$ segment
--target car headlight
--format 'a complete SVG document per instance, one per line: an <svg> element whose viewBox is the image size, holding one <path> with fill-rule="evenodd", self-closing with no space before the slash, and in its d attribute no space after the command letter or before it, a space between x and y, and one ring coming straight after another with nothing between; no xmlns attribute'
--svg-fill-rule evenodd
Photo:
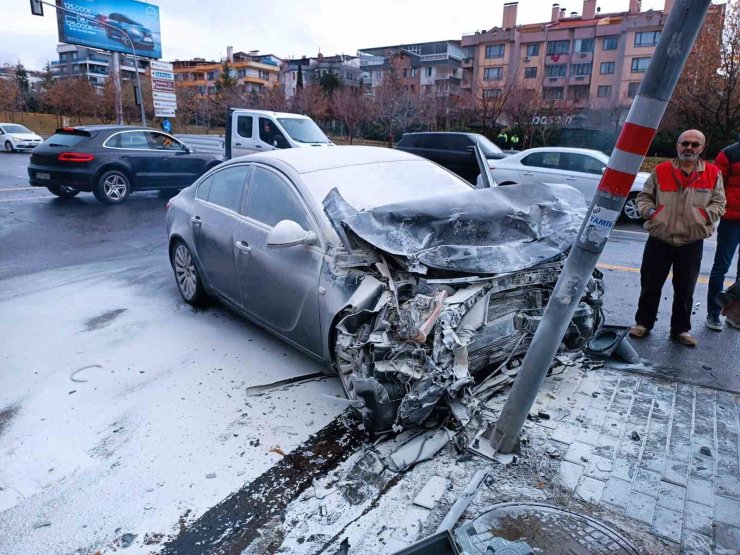
<svg viewBox="0 0 740 555"><path fill-rule="evenodd" d="M11 138L17 142L20 142L25 140L27 140L19 137L13 137Z"/></svg>

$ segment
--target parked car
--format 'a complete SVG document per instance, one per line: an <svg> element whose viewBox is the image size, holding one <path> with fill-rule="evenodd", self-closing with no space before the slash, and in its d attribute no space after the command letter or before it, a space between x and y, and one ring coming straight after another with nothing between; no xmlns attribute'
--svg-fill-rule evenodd
<svg viewBox="0 0 740 555"><path fill-rule="evenodd" d="M156 45L154 40L152 31L148 28L141 24L120 13L110 13L107 17L101 14L97 14L97 20L104 24L106 35L109 39L115 40L123 44L128 46L130 37L133 42L136 49L153 50Z"/></svg>
<svg viewBox="0 0 740 555"><path fill-rule="evenodd" d="M362 399L366 427L371 431L399 429L451 411L456 419L465 421L474 376L502 368L509 358L525 353L587 208L580 194L566 186L497 187L477 189L439 165L400 150L355 146L333 148L280 150L233 159L213 169L169 201L166 217L170 259L179 292L187 303L200 306L213 297L338 372L347 397ZM601 322L599 304L604 284L595 272L563 342L571 349L580 346Z"/></svg>
<svg viewBox="0 0 740 555"><path fill-rule="evenodd" d="M581 148L555 147L543 147L529 149L509 156L496 162L491 170L498 185L523 184L528 185L534 183L562 184L571 185L581 192L589 204L593 199L609 158L605 153L596 150ZM639 223L641 219L636 203L636 198L649 174L641 171L636 177L622 212L623 219Z"/></svg>
<svg viewBox="0 0 740 555"><path fill-rule="evenodd" d="M461 176L469 182L475 184L480 171L474 150L476 144L479 145L486 158L490 161L498 160L506 157L505 153L496 145L484 136L476 133L452 132L418 132L414 133L405 133L395 148L400 150L418 155L433 161Z"/></svg>
<svg viewBox="0 0 740 555"><path fill-rule="evenodd" d="M226 157L231 158L254 153L287 148L307 148L331 146L335 146L311 118L300 114L236 108L230 108L227 121L225 142L226 148Z"/></svg>
<svg viewBox="0 0 740 555"><path fill-rule="evenodd" d="M28 169L29 179L32 186L45 187L58 197L73 197L82 191L93 192L97 199L103 203L114 204L124 202L133 190L175 190L188 186L209 169L223 161L223 155L214 153L200 153L185 145L171 135L149 128L113 125L88 126L59 128L53 135L34 150Z"/></svg>
<svg viewBox="0 0 740 555"><path fill-rule="evenodd" d="M0 145L2 145L6 152L10 153L21 150L31 150L42 143L43 139L38 135L22 125L11 123L0 123Z"/></svg>

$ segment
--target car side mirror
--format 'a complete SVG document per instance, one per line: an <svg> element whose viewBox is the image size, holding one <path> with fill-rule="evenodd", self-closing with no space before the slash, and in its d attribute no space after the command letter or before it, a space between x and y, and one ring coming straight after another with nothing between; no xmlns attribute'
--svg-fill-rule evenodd
<svg viewBox="0 0 740 555"><path fill-rule="evenodd" d="M191 154L195 152L195 151L192 147L185 145L185 151L187 154Z"/></svg>
<svg viewBox="0 0 740 555"><path fill-rule="evenodd" d="M306 231L297 223L291 220L280 220L275 226L268 235L267 242L267 247L280 248L284 248L304 244L310 245L315 243L317 239L316 233L312 231Z"/></svg>
<svg viewBox="0 0 740 555"><path fill-rule="evenodd" d="M274 146L281 149L289 148L289 144L285 137L281 135L277 135L274 140Z"/></svg>

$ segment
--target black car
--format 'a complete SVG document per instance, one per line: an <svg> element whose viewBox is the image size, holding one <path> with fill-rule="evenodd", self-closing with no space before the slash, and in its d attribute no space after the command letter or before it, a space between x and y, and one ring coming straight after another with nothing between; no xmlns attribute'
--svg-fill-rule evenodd
<svg viewBox="0 0 740 555"><path fill-rule="evenodd" d="M505 153L497 146L483 135L463 132L419 132L415 133L405 133L395 148L424 157L450 170L475 185L476 179L480 172L475 153L475 147L477 143L488 160L500 159L506 157Z"/></svg>
<svg viewBox="0 0 740 555"><path fill-rule="evenodd" d="M92 192L100 202L111 204L122 203L133 190L149 190L180 189L188 186L204 173L224 160L223 155L212 153L198 153L170 135L150 128L115 125L68 127L57 129L54 135L33 150L28 169L31 186L45 187L56 196L68 198L82 191Z"/></svg>

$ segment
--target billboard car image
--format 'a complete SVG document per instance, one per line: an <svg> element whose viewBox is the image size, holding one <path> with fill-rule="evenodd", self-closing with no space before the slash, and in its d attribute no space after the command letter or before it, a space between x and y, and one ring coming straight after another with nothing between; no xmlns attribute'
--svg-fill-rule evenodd
<svg viewBox="0 0 740 555"><path fill-rule="evenodd" d="M132 53L129 37L138 55L153 58L161 58L161 45L159 7L134 0L63 0L57 4L66 9L57 11L58 17L59 39L62 42L127 53Z"/></svg>

